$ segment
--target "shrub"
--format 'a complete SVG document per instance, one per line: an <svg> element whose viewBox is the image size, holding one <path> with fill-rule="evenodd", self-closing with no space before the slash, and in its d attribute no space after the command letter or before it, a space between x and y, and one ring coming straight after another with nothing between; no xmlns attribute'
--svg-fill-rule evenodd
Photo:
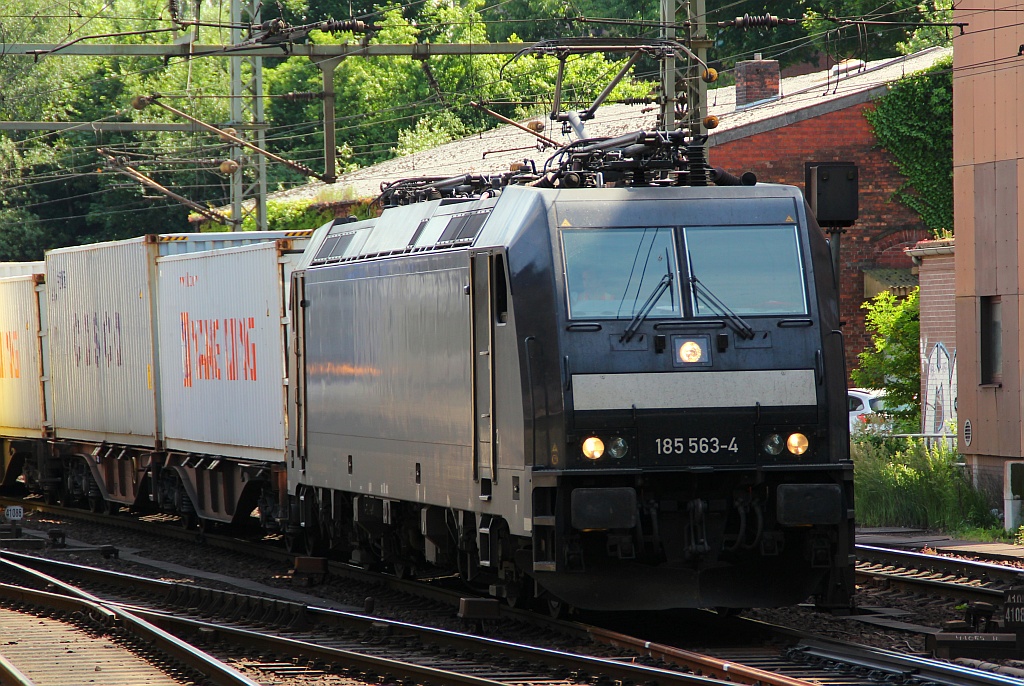
<svg viewBox="0 0 1024 686"><path fill-rule="evenodd" d="M986 527L996 525L983 494L973 487L966 475L956 450L941 443L929 449L922 440L878 435L864 437L851 445L851 456L855 465L856 520L860 526L902 526L956 530L968 527Z"/></svg>

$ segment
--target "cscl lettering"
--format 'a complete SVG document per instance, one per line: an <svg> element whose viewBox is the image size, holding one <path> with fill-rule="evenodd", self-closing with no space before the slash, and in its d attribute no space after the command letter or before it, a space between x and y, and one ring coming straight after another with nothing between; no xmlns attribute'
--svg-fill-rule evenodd
<svg viewBox="0 0 1024 686"><path fill-rule="evenodd" d="M180 312L183 387L192 387L196 380L256 381L257 377L256 345L252 335L255 325L255 317L227 318L194 318L187 312Z"/></svg>
<svg viewBox="0 0 1024 686"><path fill-rule="evenodd" d="M123 367L121 318L119 313L99 312L76 313L72 317L73 356L76 366Z"/></svg>

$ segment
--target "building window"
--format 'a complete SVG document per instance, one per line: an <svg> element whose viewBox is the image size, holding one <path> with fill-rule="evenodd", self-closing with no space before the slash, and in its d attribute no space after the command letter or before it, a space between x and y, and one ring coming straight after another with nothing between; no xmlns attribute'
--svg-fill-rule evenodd
<svg viewBox="0 0 1024 686"><path fill-rule="evenodd" d="M981 374L980 380L982 384L1001 384L1002 379L1001 310L1001 296L981 296L980 301L980 352Z"/></svg>

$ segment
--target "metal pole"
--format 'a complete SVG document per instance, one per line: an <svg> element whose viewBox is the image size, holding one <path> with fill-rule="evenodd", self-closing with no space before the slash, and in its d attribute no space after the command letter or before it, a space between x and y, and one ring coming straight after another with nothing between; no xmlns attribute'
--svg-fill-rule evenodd
<svg viewBox="0 0 1024 686"><path fill-rule="evenodd" d="M325 158L325 168L323 180L328 183L334 183L337 179L336 156L335 102L334 71L344 57L333 57L329 58L311 57L311 61L321 70L323 81L324 144Z"/></svg>

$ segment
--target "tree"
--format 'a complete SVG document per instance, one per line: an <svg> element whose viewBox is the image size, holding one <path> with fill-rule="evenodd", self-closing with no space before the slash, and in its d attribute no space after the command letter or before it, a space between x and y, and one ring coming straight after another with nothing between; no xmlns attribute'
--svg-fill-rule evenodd
<svg viewBox="0 0 1024 686"><path fill-rule="evenodd" d="M898 429L916 433L920 427L920 408L919 399L921 378L920 355L919 289L915 288L905 299L898 299L891 291L884 291L861 306L867 311L866 328L872 334L873 346L859 355L860 366L850 373L854 383L862 387L884 389L886 393L886 412L892 414Z"/></svg>

